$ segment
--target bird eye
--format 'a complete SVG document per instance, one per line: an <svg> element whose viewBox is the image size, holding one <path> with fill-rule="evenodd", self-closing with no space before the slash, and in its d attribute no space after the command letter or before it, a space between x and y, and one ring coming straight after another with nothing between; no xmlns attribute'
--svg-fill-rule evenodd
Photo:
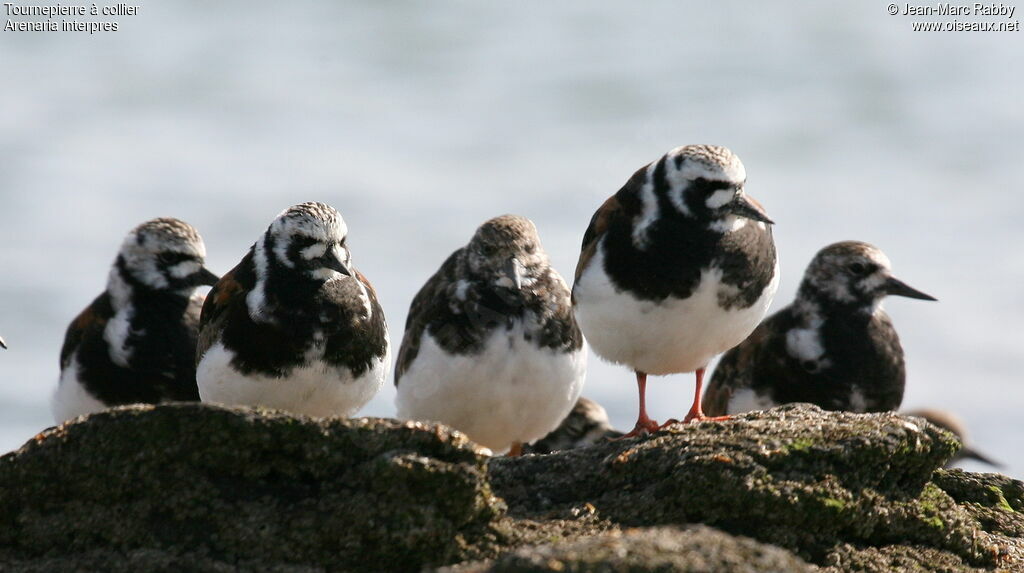
<svg viewBox="0 0 1024 573"><path fill-rule="evenodd" d="M855 262L848 265L851 272L857 275L864 275L869 274L875 270L875 267L872 265L868 265L861 262Z"/></svg>
<svg viewBox="0 0 1024 573"><path fill-rule="evenodd" d="M496 254L497 250L493 245L485 244L480 249L482 255L486 257L490 257Z"/></svg>
<svg viewBox="0 0 1024 573"><path fill-rule="evenodd" d="M162 266L171 266L189 258L188 256L180 253L172 253L167 252L157 255L157 261Z"/></svg>

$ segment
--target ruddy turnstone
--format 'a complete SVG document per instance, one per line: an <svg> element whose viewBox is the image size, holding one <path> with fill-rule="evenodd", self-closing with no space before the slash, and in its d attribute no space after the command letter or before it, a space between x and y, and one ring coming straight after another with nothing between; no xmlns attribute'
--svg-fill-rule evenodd
<svg viewBox="0 0 1024 573"><path fill-rule="evenodd" d="M946 467L952 467L956 462L966 459L976 460L997 468L1002 467L1000 463L975 449L968 441L966 427L962 420L950 412L942 410L930 409L920 409L901 413L905 415L922 418L935 425L948 431L956 436L962 445L961 449L947 462Z"/></svg>
<svg viewBox="0 0 1024 573"><path fill-rule="evenodd" d="M57 422L123 404L199 400L195 379L194 355L199 315L203 297L195 292L197 286L213 284L218 278L204 266L205 248L199 233L189 224L174 218L158 218L139 225L127 234L108 276L107 288L68 327L61 353L61 379L51 402L53 416Z"/></svg>
<svg viewBox="0 0 1024 573"><path fill-rule="evenodd" d="M868 243L847 241L833 244L821 249L808 266L794 302L770 317L744 342L724 355L714 373L703 403L704 410L713 414L729 414L762 409L791 402L810 402L824 409L863 412L889 411L898 408L903 398L905 375L904 354L892 322L881 306L884 296L895 295L926 300L937 300L907 285L892 275L890 261L882 251Z"/></svg>
<svg viewBox="0 0 1024 573"><path fill-rule="evenodd" d="M605 409L598 403L585 397L581 396L568 415L557 428L543 438L523 448L526 453L543 454L582 447L594 444L606 439L620 438L623 434L612 427Z"/></svg>
<svg viewBox="0 0 1024 573"><path fill-rule="evenodd" d="M229 272L213 287L202 310L199 342L196 356L199 393L203 401L239 405L259 405L317 417L352 415L380 390L390 367L390 347L384 315L370 282L352 266L345 221L335 208L322 203L310 202L290 207L278 215L237 266Z"/></svg>
<svg viewBox="0 0 1024 573"><path fill-rule="evenodd" d="M660 428L646 413L645 396L646 376L696 371L695 399L684 421L704 419L700 399L704 369L713 356L738 344L754 329L766 312L778 285L778 268L769 219L760 205L744 193L746 174L740 159L726 148L708 145L691 145L675 149L639 170L596 212L584 236L573 291L576 318L595 352L611 362L627 365L635 371L640 397L638 421L628 436Z"/></svg>
<svg viewBox="0 0 1024 573"><path fill-rule="evenodd" d="M396 367L397 407L399 418L443 422L467 434L471 439L497 452L510 449L515 456L523 444L542 437L558 426L574 404L584 384L586 354L581 334L571 312L570 292L561 276L552 268L532 222L524 217L507 215L488 220L477 229L468 245L455 251L421 289L412 302Z"/></svg>

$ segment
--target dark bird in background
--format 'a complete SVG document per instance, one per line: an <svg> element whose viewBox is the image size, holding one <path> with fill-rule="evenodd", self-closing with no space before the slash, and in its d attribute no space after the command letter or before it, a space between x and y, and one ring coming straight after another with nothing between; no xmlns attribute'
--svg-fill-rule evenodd
<svg viewBox="0 0 1024 573"><path fill-rule="evenodd" d="M369 281L353 267L346 223L336 209L323 203L310 202L290 207L277 216L237 266L216 283L203 307L198 348L194 352L200 396L204 402L269 407L317 417L351 416L379 391L390 370L390 346L384 313Z"/></svg>
<svg viewBox="0 0 1024 573"><path fill-rule="evenodd" d="M609 439L620 438L624 434L612 427L606 409L596 402L585 397L581 396L567 416L557 428L543 438L523 448L525 453L544 454L588 446Z"/></svg>
<svg viewBox="0 0 1024 573"><path fill-rule="evenodd" d="M599 356L635 370L639 394L639 415L631 435L658 430L659 424L647 415L645 397L647 375L696 372L696 395L684 421L705 419L700 400L705 367L714 356L742 342L764 317L776 290L779 276L770 220L760 205L745 194L746 172L738 157L726 148L708 145L692 145L674 149L638 171L596 211L584 236L573 289L575 315L589 343Z"/></svg>
<svg viewBox="0 0 1024 573"><path fill-rule="evenodd" d="M946 467L950 467L960 460L971 459L999 468L1003 465L973 448L967 438L966 427L962 420L950 412L942 410L930 409L920 409L903 412L904 415L922 418L935 425L948 431L956 436L962 445L961 449L947 462Z"/></svg>
<svg viewBox="0 0 1024 573"><path fill-rule="evenodd" d="M467 434L470 438L496 452L507 450L518 455L522 444L537 440L556 428L576 402L585 380L586 354L582 336L572 314L569 288L558 272L551 267L532 221L523 217L508 215L489 220L479 227L467 245L455 251L419 291L411 305L396 368L398 418L443 422Z"/></svg>
<svg viewBox="0 0 1024 573"><path fill-rule="evenodd" d="M158 218L139 225L127 235L108 275L107 287L71 324L67 330L60 357L61 379L52 400L52 412L57 422L122 404L199 400L195 379L194 357L200 309L204 298L195 292L198 286L214 284L218 277L205 267L205 248L199 233L190 225L174 218Z"/></svg>
<svg viewBox="0 0 1024 573"><path fill-rule="evenodd" d="M864 242L846 241L829 245L818 252L808 267L794 302L765 320L747 340L724 355L716 369L703 401L705 411L718 415L765 409L782 404L797 402L813 403L824 409L860 412L878 412L896 410L903 400L905 377L904 353L892 322L880 304L888 294L926 300L937 300L893 277L890 261L881 250Z"/></svg>

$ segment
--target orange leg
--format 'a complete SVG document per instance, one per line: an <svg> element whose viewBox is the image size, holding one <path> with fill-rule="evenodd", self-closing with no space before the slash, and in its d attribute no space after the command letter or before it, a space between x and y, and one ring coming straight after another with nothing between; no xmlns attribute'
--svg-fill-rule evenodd
<svg viewBox="0 0 1024 573"><path fill-rule="evenodd" d="M648 416L646 409L646 398L645 400L647 374L644 372L637 371L636 376L639 394L639 412L637 421L633 430L619 439L634 437L648 433L653 433L659 429L659 424Z"/></svg>
<svg viewBox="0 0 1024 573"><path fill-rule="evenodd" d="M522 442L512 442L510 449L506 455L510 457L517 457L522 456L523 452L523 446Z"/></svg>
<svg viewBox="0 0 1024 573"><path fill-rule="evenodd" d="M688 413L682 422L687 423L693 421L719 421L728 420L729 416L708 417L704 415L701 406L702 389L705 370L703 367L695 371L696 377L696 385L694 401Z"/></svg>

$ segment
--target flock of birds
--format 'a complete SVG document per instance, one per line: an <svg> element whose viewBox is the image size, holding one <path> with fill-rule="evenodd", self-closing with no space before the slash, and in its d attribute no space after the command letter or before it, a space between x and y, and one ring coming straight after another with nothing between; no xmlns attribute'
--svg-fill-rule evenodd
<svg viewBox="0 0 1024 573"><path fill-rule="evenodd" d="M898 409L904 393L904 355L896 332L880 301L888 295L935 300L894 277L887 257L871 244L849 241L827 245L810 262L794 302L763 321L780 281L771 220L761 205L745 193L746 172L738 157L722 146L692 145L675 149L635 172L595 213L585 233L572 289L551 265L531 220L509 214L483 222L466 245L449 256L413 299L395 366L397 417L447 423L495 452L549 451L563 447L559 431L576 443L617 435L600 406L582 398L588 345L602 358L634 370L639 394L638 420L626 437L657 431L676 420L659 424L646 413L645 390L648 375L696 372L696 394L682 422L707 420L790 402L811 402L825 409L874 412ZM189 400L269 407L312 416L352 416L374 396L389 377L392 355L384 312L370 281L353 266L346 223L334 207L313 202L292 206L277 216L234 268L219 278L204 266L205 248L198 231L180 219L160 218L139 225L128 234L111 269L106 288L69 326L61 353L61 378L51 404L57 422L123 404ZM714 356L726 352L703 393L704 370ZM202 285L213 286L205 298L195 291Z"/></svg>

